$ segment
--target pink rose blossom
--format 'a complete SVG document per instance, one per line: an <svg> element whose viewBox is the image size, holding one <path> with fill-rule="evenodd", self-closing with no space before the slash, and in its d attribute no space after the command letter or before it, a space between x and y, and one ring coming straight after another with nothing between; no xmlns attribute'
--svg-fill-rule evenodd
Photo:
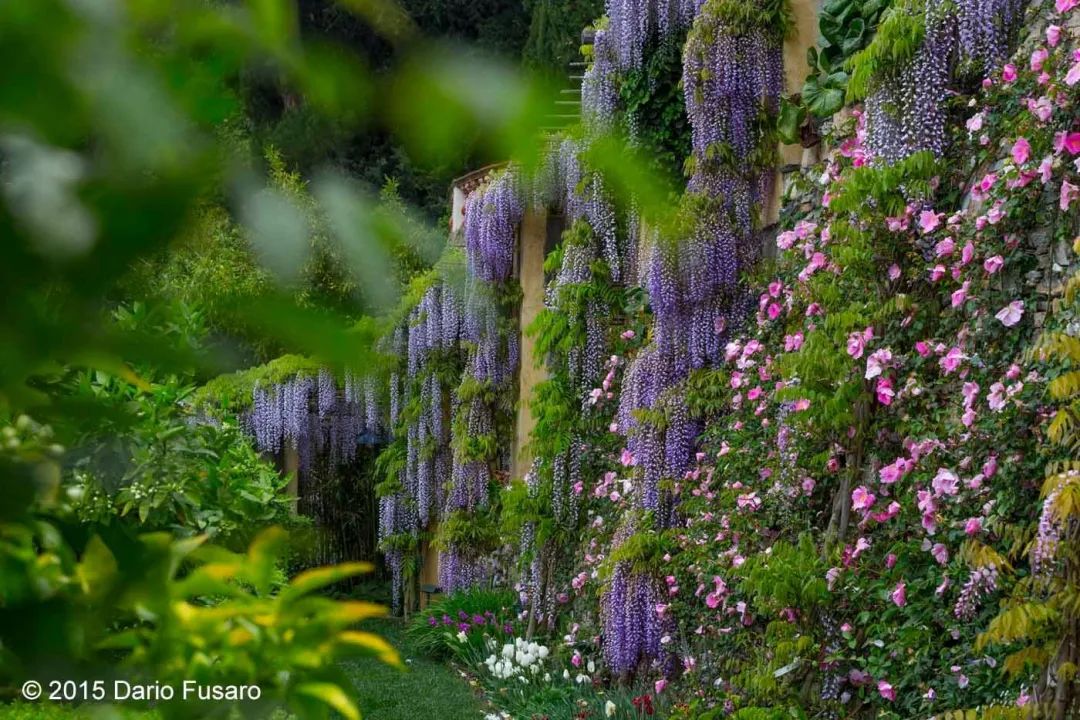
<svg viewBox="0 0 1080 720"><path fill-rule="evenodd" d="M962 306L967 299L970 283L969 281L965 281L962 286L951 294L951 307L955 309Z"/></svg>
<svg viewBox="0 0 1080 720"><path fill-rule="evenodd" d="M1022 136L1017 139L1012 147L1011 153L1014 161L1017 165L1023 165L1030 158L1031 148L1030 143Z"/></svg>
<svg viewBox="0 0 1080 720"><path fill-rule="evenodd" d="M1030 67L1033 72L1040 72L1046 59L1049 56L1049 52L1044 48L1040 47L1033 51L1030 57Z"/></svg>
<svg viewBox="0 0 1080 720"><path fill-rule="evenodd" d="M959 347L953 347L940 359L939 363L945 374L949 374L956 370L965 358Z"/></svg>
<svg viewBox="0 0 1080 720"><path fill-rule="evenodd" d="M1016 67L1010 63L1003 66L1002 78L1005 83L1013 83L1017 78L1017 72Z"/></svg>
<svg viewBox="0 0 1080 720"><path fill-rule="evenodd" d="M1059 206L1062 211L1067 211L1072 201L1080 196L1080 188L1066 180L1063 180L1060 193Z"/></svg>
<svg viewBox="0 0 1080 720"><path fill-rule="evenodd" d="M895 394L891 378L886 377L879 380L876 387L876 399L882 404L887 406L891 405Z"/></svg>
<svg viewBox="0 0 1080 720"><path fill-rule="evenodd" d="M1080 4L1080 0L1056 0L1055 5L1057 11L1063 14Z"/></svg>
<svg viewBox="0 0 1080 720"><path fill-rule="evenodd" d="M939 468L932 482L935 496L938 497L945 495L954 496L959 492L959 479L956 474L946 468Z"/></svg>
<svg viewBox="0 0 1080 720"><path fill-rule="evenodd" d="M880 375L883 371L892 361L892 354L890 348L882 348L871 354L867 361L867 365L865 375L865 379L872 379Z"/></svg>
<svg viewBox="0 0 1080 720"><path fill-rule="evenodd" d="M944 565L948 563L949 559L949 552L946 546L941 543L936 543L931 550L931 553L934 558L939 564Z"/></svg>
<svg viewBox="0 0 1080 720"><path fill-rule="evenodd" d="M1003 259L1000 255L996 255L985 260L983 264L984 269L987 274L993 274L1000 270L1004 263Z"/></svg>
<svg viewBox="0 0 1080 720"><path fill-rule="evenodd" d="M964 529L965 533L970 536L978 534L982 529L982 523L980 518L976 517L971 517L965 522Z"/></svg>
<svg viewBox="0 0 1080 720"><path fill-rule="evenodd" d="M1020 300L1014 300L994 315L1005 327L1012 327L1019 323L1023 316L1024 310L1024 303Z"/></svg>
<svg viewBox="0 0 1080 720"><path fill-rule="evenodd" d="M950 236L935 244L935 255L939 258L949 256L955 251L955 242Z"/></svg>
<svg viewBox="0 0 1080 720"><path fill-rule="evenodd" d="M932 210L925 210L920 213L919 222L921 228L924 234L932 232L940 226L943 213L936 213Z"/></svg>
<svg viewBox="0 0 1080 720"><path fill-rule="evenodd" d="M876 497L864 486L860 486L852 492L852 508L858 511L867 510L876 502Z"/></svg>
<svg viewBox="0 0 1080 720"><path fill-rule="evenodd" d="M1074 85L1078 82L1080 82L1080 61L1078 61L1070 68L1063 81L1070 87Z"/></svg>

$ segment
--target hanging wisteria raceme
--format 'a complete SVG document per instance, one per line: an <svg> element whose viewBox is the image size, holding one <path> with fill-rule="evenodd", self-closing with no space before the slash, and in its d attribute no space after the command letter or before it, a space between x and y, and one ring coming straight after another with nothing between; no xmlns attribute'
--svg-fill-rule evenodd
<svg viewBox="0 0 1080 720"><path fill-rule="evenodd" d="M258 385L253 390L252 406L245 416L245 424L254 438L258 449L262 452L277 454L287 446L297 450L301 475L308 471L315 453L325 454L335 463L348 462L354 458L360 444L372 445L382 441L387 436L381 420L381 400L375 378L367 376L359 379L347 372L342 392L331 372L322 369L316 377L298 374L283 382L271 385Z"/></svg>
<svg viewBox="0 0 1080 720"><path fill-rule="evenodd" d="M404 560L399 536L406 535L417 541L419 532L435 520L444 502L445 489L450 481L451 461L449 407L449 389L443 386L437 365L454 361L458 354L463 321L461 301L450 283L435 283L426 289L419 302L395 331L390 343L404 353L405 375L391 377L391 415L399 421L397 428L399 441L404 440L405 465L399 473L397 491L380 499L380 537L393 573L395 597L400 597L402 578L400 568Z"/></svg>
<svg viewBox="0 0 1080 720"><path fill-rule="evenodd" d="M756 260L759 245L754 229L755 215L770 192L775 170L760 149L769 138L761 119L776 116L783 79L782 34L777 18L770 18L763 9L757 21L731 11L730 3L710 2L700 8L684 52L683 84L692 133L692 174L682 210L686 221L667 238L655 230L643 245L637 274L649 293L654 315L653 342L636 356L624 379L618 421L643 481L635 499L642 508L654 511L661 526L674 521L670 500L659 491L663 477L680 478L690 466L699 429L691 419L682 393L674 389L693 370L720 361L728 334L752 308L751 300L739 284L739 273ZM666 419L663 430L638 421L640 410L661 411Z"/></svg>
<svg viewBox="0 0 1080 720"><path fill-rule="evenodd" d="M970 62L980 71L988 75L992 68L999 66L1007 57L1010 43L1023 17L1026 4L1023 0L959 0L955 7L960 56L961 60Z"/></svg>
<svg viewBox="0 0 1080 720"><path fill-rule="evenodd" d="M616 49L613 42L614 37L608 29L598 29L594 37L592 62L584 74L581 83L581 108L583 125L590 134L610 133L613 129L619 96L616 81L618 71Z"/></svg>
<svg viewBox="0 0 1080 720"><path fill-rule="evenodd" d="M464 375L454 397L449 419L440 418L440 428L455 428L451 434L457 439L450 458L438 467L450 469L445 498L439 502L444 518L456 513L473 513L490 507L489 491L496 471L504 471L510 466L508 453L498 447L497 428L503 425L500 413L508 413L507 398L519 364L520 346L516 327L505 317L518 229L523 215L525 203L518 171L512 167L494 174L466 198L463 228L468 274L466 297L460 311L461 325L460 335L466 349ZM450 541L440 556L440 582L447 593L483 582L488 575L490 564L480 551ZM487 449L478 454L477 446Z"/></svg>
<svg viewBox="0 0 1080 720"><path fill-rule="evenodd" d="M497 174L486 184L469 194L465 203L464 237L469 273L471 277L488 283L505 281L509 278L513 269L513 261L517 229L524 213L524 201L518 173L511 168Z"/></svg>
<svg viewBox="0 0 1080 720"><path fill-rule="evenodd" d="M629 560L615 563L601 599L600 611L603 634L602 643L605 662L615 675L628 675L644 661L661 661L661 667L666 673L670 668L661 638L674 632L673 621L663 610L664 597L659 579L645 572L635 572ZM635 532L634 522L624 522L613 539L612 552L616 551Z"/></svg>
<svg viewBox="0 0 1080 720"><path fill-rule="evenodd" d="M867 136L866 145L871 159L892 164L920 151L928 150L940 157L946 150L947 97L954 70L960 60L985 74L1008 58L1010 43L1023 19L1025 4L1022 0L961 0L955 3L944 0L926 0L921 7L925 31L922 43L910 60L877 79L865 102Z"/></svg>
<svg viewBox="0 0 1080 720"><path fill-rule="evenodd" d="M609 22L608 31L612 35L619 67L624 70L639 67L643 61L645 49L653 38L664 38L688 27L705 0L607 0L605 4Z"/></svg>
<svg viewBox="0 0 1080 720"><path fill-rule="evenodd" d="M885 77L879 78L865 102L868 153L872 160L895 163L917 152L927 150L940 157L946 149L946 130L948 85L956 57L956 17L946 0L927 0L924 11L925 35L922 43L911 60Z"/></svg>

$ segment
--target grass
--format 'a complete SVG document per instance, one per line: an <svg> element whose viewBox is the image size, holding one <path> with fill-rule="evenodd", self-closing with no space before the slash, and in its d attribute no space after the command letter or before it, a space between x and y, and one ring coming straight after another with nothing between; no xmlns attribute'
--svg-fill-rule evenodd
<svg viewBox="0 0 1080 720"><path fill-rule="evenodd" d="M343 668L355 684L359 705L366 720L477 720L483 716L480 700L474 695L467 684L446 664L420 656L413 651L404 633L404 624L395 618L368 622L365 629L378 633L398 649L406 668L404 672L371 659L363 659L347 663Z"/></svg>

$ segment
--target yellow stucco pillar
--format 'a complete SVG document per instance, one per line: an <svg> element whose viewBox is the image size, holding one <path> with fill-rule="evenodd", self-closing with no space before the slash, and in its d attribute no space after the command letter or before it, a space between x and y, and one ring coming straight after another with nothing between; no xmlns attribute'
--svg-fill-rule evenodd
<svg viewBox="0 0 1080 720"><path fill-rule="evenodd" d="M817 18L820 7L820 0L791 0L793 29L785 41L783 55L785 78L785 93L789 95L799 93L809 71L806 57L808 49L816 44L818 36L818 27ZM779 151L779 165L772 197L764 209L762 216L763 225L768 226L778 221L783 189L783 184L780 169L785 166L808 164L813 161L814 153L808 153L798 144L781 144Z"/></svg>
<svg viewBox="0 0 1080 720"><path fill-rule="evenodd" d="M548 214L542 210L530 210L525 215L520 227L518 264L522 298L519 313L519 325L521 333L521 356L519 378L517 416L511 470L511 478L521 478L528 470L532 460L527 450L530 434L536 424L530 406L534 387L546 378L546 372L542 365L538 367L534 352L534 340L526 331L544 306L545 280L543 268L548 227Z"/></svg>

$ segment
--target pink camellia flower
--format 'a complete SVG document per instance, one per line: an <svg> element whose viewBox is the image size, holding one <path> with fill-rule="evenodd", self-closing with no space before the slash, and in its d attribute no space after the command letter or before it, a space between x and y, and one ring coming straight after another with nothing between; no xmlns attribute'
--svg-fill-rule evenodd
<svg viewBox="0 0 1080 720"><path fill-rule="evenodd" d="M1010 63L1003 66L1002 78L1005 83L1013 83L1017 78L1017 72L1016 67Z"/></svg>
<svg viewBox="0 0 1080 720"><path fill-rule="evenodd" d="M1033 72L1040 72L1046 59L1049 57L1049 51L1041 47L1033 51L1030 57L1030 67Z"/></svg>
<svg viewBox="0 0 1080 720"><path fill-rule="evenodd" d="M880 696L890 701L895 701L896 697L895 689L887 682L883 680L877 682L877 688Z"/></svg>
<svg viewBox="0 0 1080 720"><path fill-rule="evenodd" d="M864 486L860 486L852 492L852 508L858 511L867 510L876 502L876 497Z"/></svg>
<svg viewBox="0 0 1080 720"><path fill-rule="evenodd" d="M667 680L662 678L654 683L655 692L658 694L662 692L666 688L667 684Z"/></svg>
<svg viewBox="0 0 1080 720"><path fill-rule="evenodd" d="M876 387L876 399L882 404L887 406L891 405L895 394L891 378L885 377L879 380Z"/></svg>
<svg viewBox="0 0 1080 720"><path fill-rule="evenodd" d="M983 264L984 269L987 274L993 274L1000 270L1004 263L1003 259L999 254L986 259Z"/></svg>
<svg viewBox="0 0 1080 720"><path fill-rule="evenodd" d="M929 356L932 352L928 343L924 341L917 341L915 344L915 350L921 357L925 358Z"/></svg>
<svg viewBox="0 0 1080 720"><path fill-rule="evenodd" d="M890 281L894 281L898 279L901 275L901 271L900 266L894 263L888 268L887 275Z"/></svg>
<svg viewBox="0 0 1080 720"><path fill-rule="evenodd" d="M1038 170L1040 180L1044 185L1052 179L1053 169L1053 157L1047 154L1040 163Z"/></svg>
<svg viewBox="0 0 1080 720"><path fill-rule="evenodd" d="M957 475L946 468L939 468L932 482L935 496L939 497L943 495L955 496L959 491L959 479Z"/></svg>
<svg viewBox="0 0 1080 720"><path fill-rule="evenodd" d="M634 330L625 330L621 335L622 339L626 340L630 340L634 338L636 334Z"/></svg>
<svg viewBox="0 0 1080 720"><path fill-rule="evenodd" d="M982 112L977 113L966 121L966 128L972 133L979 132L983 126L984 116Z"/></svg>
<svg viewBox="0 0 1080 720"><path fill-rule="evenodd" d="M859 359L864 355L865 343L863 333L856 331L849 334L847 344L847 353L854 359Z"/></svg>
<svg viewBox="0 0 1080 720"><path fill-rule="evenodd" d="M955 309L962 306L967 299L970 283L969 281L964 281L962 286L951 294L951 307Z"/></svg>
<svg viewBox="0 0 1080 720"><path fill-rule="evenodd" d="M1068 151L1070 155L1075 155L1080 154L1080 132L1071 132L1065 134L1063 138L1063 148Z"/></svg>
<svg viewBox="0 0 1080 720"><path fill-rule="evenodd" d="M904 607L906 604L906 586L904 582L900 582L895 587L890 596L893 603L899 607Z"/></svg>
<svg viewBox="0 0 1080 720"><path fill-rule="evenodd" d="M936 282L942 278L945 274L946 270L945 266L941 264L938 264L930 270L930 282Z"/></svg>
<svg viewBox="0 0 1080 720"><path fill-rule="evenodd" d="M1061 27L1057 25L1050 25L1045 32L1047 42L1050 47L1056 47L1060 41L1061 35Z"/></svg>
<svg viewBox="0 0 1080 720"><path fill-rule="evenodd" d="M982 525L981 518L975 517L971 517L965 522L964 529L965 533L970 536L978 534L982 529Z"/></svg>
<svg viewBox="0 0 1080 720"><path fill-rule="evenodd" d="M1080 5L1080 0L1056 0L1055 4L1056 10L1060 13L1065 13L1077 6Z"/></svg>
<svg viewBox="0 0 1080 720"><path fill-rule="evenodd" d="M1080 82L1080 61L1076 61L1064 78L1064 82L1070 87L1074 85L1078 82Z"/></svg>
<svg viewBox="0 0 1080 720"><path fill-rule="evenodd" d="M869 380L880 375L883 371L892 361L892 354L890 348L882 348L871 354L868 359L865 375L865 379Z"/></svg>
<svg viewBox="0 0 1080 720"><path fill-rule="evenodd" d="M1028 110L1041 122L1047 122L1052 115L1053 109L1053 105L1048 97L1044 96L1036 100L1029 99L1028 104Z"/></svg>
<svg viewBox="0 0 1080 720"><path fill-rule="evenodd" d="M806 398L800 398L795 401L794 406L794 411L799 412L809 409L810 405L810 400Z"/></svg>
<svg viewBox="0 0 1080 720"><path fill-rule="evenodd" d="M934 558L939 564L944 565L948 563L949 559L949 552L946 546L941 543L935 543L931 549L931 553Z"/></svg>
<svg viewBox="0 0 1080 720"><path fill-rule="evenodd" d="M814 479L809 477L805 477L802 481L801 487L805 495L811 495L816 485Z"/></svg>
<svg viewBox="0 0 1080 720"><path fill-rule="evenodd" d="M1020 300L1014 300L994 315L1005 327L1012 327L1019 323L1023 316L1024 312L1024 302Z"/></svg>
<svg viewBox="0 0 1080 720"><path fill-rule="evenodd" d="M1066 180L1063 180L1060 193L1059 206L1062 211L1067 211L1072 201L1080 196L1080 188Z"/></svg>
<svg viewBox="0 0 1080 720"><path fill-rule="evenodd" d="M932 210L923 210L919 216L919 224L924 234L932 232L940 226L943 213L936 213Z"/></svg>
<svg viewBox="0 0 1080 720"><path fill-rule="evenodd" d="M635 466L637 463L635 456L628 448L624 448L621 454L620 461L623 466Z"/></svg>
<svg viewBox="0 0 1080 720"><path fill-rule="evenodd" d="M1031 152L1031 147L1027 139L1022 136L1017 139L1012 147L1011 153L1014 161L1017 165L1023 165L1029 159Z"/></svg>
<svg viewBox="0 0 1080 720"><path fill-rule="evenodd" d="M995 382L990 388L987 398L990 409L996 412L1001 412L1004 408L1006 404L1005 391L1005 386L1000 382Z"/></svg>
<svg viewBox="0 0 1080 720"><path fill-rule="evenodd" d="M950 236L935 244L935 255L939 258L949 256L955 251L955 242Z"/></svg>
<svg viewBox="0 0 1080 720"><path fill-rule="evenodd" d="M898 559L895 553L889 553L886 558L886 568L890 569L894 567Z"/></svg>
<svg viewBox="0 0 1080 720"><path fill-rule="evenodd" d="M953 347L938 361L945 374L949 374L957 369L965 358L959 347Z"/></svg>
<svg viewBox="0 0 1080 720"><path fill-rule="evenodd" d="M964 247L961 252L961 265L967 265L973 260L975 253L975 247L973 243L969 241Z"/></svg>

